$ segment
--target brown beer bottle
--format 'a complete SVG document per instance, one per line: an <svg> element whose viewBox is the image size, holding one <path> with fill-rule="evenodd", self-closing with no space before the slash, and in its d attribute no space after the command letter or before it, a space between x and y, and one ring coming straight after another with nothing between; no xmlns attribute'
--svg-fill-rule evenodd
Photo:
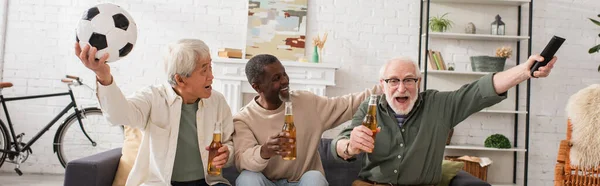
<svg viewBox="0 0 600 186"><path fill-rule="evenodd" d="M285 102L285 116L284 125L282 131L285 132L289 133L290 137L288 137L294 140L293 144L294 146L290 151L292 152L283 157L284 160L295 160L296 158L296 128L294 124L292 110L292 102Z"/></svg>
<svg viewBox="0 0 600 186"><path fill-rule="evenodd" d="M362 122L362 126L363 125L370 129L373 133L373 139L375 139L378 125L377 124L376 114L377 108L377 95L371 95L369 101L367 113L364 118Z"/></svg>
<svg viewBox="0 0 600 186"><path fill-rule="evenodd" d="M221 123L217 121L213 134L213 139L209 147L209 153L208 166L207 171L209 175L221 175L221 168L217 168L217 167L213 165L213 159L217 156L218 152L218 149L222 147L221 138Z"/></svg>

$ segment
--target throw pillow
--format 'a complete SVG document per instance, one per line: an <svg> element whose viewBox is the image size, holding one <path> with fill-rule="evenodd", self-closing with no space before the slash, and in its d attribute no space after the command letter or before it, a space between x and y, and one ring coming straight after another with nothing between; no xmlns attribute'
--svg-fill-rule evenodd
<svg viewBox="0 0 600 186"><path fill-rule="evenodd" d="M121 156L115 177L113 181L113 186L124 186L127 180L129 174L135 161L138 151L139 146L141 142L142 135L141 130L128 126L124 126L124 141L122 149L122 156Z"/></svg>
<svg viewBox="0 0 600 186"><path fill-rule="evenodd" d="M457 172L461 170L464 166L464 162L453 161L447 160L443 160L442 165L442 178L440 182L440 183L437 184L437 186L447 186L449 185L451 180L456 176Z"/></svg>

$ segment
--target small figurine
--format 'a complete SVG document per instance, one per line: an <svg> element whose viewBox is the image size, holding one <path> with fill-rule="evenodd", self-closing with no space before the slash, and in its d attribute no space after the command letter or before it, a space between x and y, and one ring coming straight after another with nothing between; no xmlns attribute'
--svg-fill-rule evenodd
<svg viewBox="0 0 600 186"><path fill-rule="evenodd" d="M467 24L465 28L465 33L470 34L474 34L476 33L476 29L475 25L471 22L467 23Z"/></svg>

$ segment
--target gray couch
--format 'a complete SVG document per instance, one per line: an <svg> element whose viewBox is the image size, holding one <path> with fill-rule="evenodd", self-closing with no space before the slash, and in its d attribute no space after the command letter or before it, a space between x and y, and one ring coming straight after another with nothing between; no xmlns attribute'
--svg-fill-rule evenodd
<svg viewBox="0 0 600 186"><path fill-rule="evenodd" d="M75 160L69 162L66 169L64 186L108 186L112 184L121 154L121 148L117 148L91 156ZM331 186L347 186L351 185L352 181L356 179L361 167L361 163L360 159L351 163L346 163L335 161L329 150L331 139L322 139L319 147L319 151L324 168L327 180ZM463 171L459 171L456 177L453 178L450 184L452 186L489 186L491 185ZM239 173L233 166L223 170L223 176L235 185L235 181Z"/></svg>

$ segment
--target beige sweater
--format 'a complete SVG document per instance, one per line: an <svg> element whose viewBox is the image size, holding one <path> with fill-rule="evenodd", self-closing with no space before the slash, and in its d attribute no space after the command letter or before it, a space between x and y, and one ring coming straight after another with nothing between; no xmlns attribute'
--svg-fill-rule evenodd
<svg viewBox="0 0 600 186"><path fill-rule="evenodd" d="M350 120L363 100L367 99L373 92L377 93L381 92L379 87L375 86L374 88L358 93L337 97L330 98L322 96L318 96L308 91L293 91L291 95L293 106L294 121L297 131L297 159L292 161L283 160L280 156L274 156L269 159L263 159L260 155L260 151L261 145L265 144L268 137L280 132L283 126L284 120L284 103L277 110L267 110L261 107L254 99L237 113L234 117L234 126L235 132L233 136L233 140L235 145L235 164L239 171L248 170L258 172L262 172L268 179L273 180L286 179L290 181L297 181L301 178L302 174L310 170L317 170L324 174L318 149L322 134L324 131L335 127L346 121Z"/></svg>

